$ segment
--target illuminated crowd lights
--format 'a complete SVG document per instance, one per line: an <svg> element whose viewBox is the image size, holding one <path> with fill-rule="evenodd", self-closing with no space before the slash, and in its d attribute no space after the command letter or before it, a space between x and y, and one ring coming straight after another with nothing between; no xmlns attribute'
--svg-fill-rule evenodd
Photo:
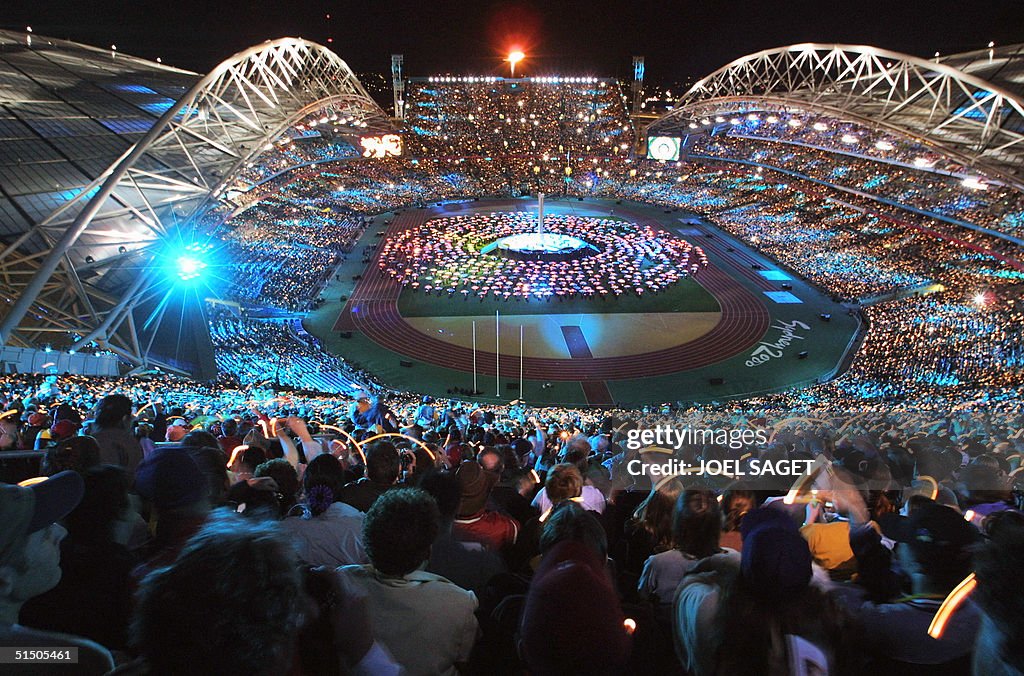
<svg viewBox="0 0 1024 676"><path fill-rule="evenodd" d="M531 83L548 84L599 84L607 87L607 81L596 77L588 77L540 76L535 76L522 79ZM464 83L474 84L479 83L494 83L506 80L505 78L490 76L428 76L428 82L437 84Z"/></svg>

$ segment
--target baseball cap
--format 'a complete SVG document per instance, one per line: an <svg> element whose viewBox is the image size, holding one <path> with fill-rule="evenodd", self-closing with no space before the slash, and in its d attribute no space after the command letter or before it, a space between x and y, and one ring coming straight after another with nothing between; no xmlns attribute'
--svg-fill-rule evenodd
<svg viewBox="0 0 1024 676"><path fill-rule="evenodd" d="M78 473L71 471L63 471L51 476L27 480L18 485L0 484L0 521L4 524L0 531L0 564L7 563L17 552L22 538L64 518L78 505L84 494L84 481Z"/></svg>

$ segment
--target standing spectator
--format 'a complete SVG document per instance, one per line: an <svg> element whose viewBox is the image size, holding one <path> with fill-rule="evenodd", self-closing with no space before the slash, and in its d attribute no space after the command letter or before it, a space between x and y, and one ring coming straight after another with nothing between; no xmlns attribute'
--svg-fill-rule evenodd
<svg viewBox="0 0 1024 676"><path fill-rule="evenodd" d="M89 433L96 439L101 451L100 459L102 463L122 466L126 471L130 482L134 481L136 470L143 457L142 448L132 433L133 407L131 400L124 395L112 394L101 399L96 409L96 414Z"/></svg>

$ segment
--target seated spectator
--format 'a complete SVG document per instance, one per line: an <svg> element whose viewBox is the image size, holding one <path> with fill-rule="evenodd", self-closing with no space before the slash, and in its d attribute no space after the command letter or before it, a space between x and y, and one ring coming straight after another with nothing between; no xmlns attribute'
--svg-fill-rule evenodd
<svg viewBox="0 0 1024 676"><path fill-rule="evenodd" d="M231 484L250 479L254 477L256 467L267 460L267 455L263 448L256 446L249 446L232 455L229 469L232 474Z"/></svg>
<svg viewBox="0 0 1024 676"><path fill-rule="evenodd" d="M740 556L735 550L723 549L720 545L722 522L720 509L714 493L706 489L688 489L677 498L672 525L672 536L673 548L649 557L645 563L638 584L638 591L643 598L651 598L655 601L660 618L668 620L676 589L685 575L705 558L716 556L726 556L738 562Z"/></svg>
<svg viewBox="0 0 1024 676"><path fill-rule="evenodd" d="M131 576L136 560L126 547L115 539L118 527L129 508L126 477L123 468L103 464L83 471L84 495L82 501L64 520L69 535L61 542L61 580L55 588L30 600L23 606L19 617L22 625L87 637L112 650L126 650L134 584Z"/></svg>
<svg viewBox="0 0 1024 676"><path fill-rule="evenodd" d="M421 489L402 488L386 492L371 506L364 523L363 540L371 565L341 567L337 573L355 587L366 591L374 636L386 646L410 676L433 674L453 675L467 662L476 639L478 626L475 614L477 600L474 594L437 575L422 570L440 527L439 510L434 500Z"/></svg>
<svg viewBox="0 0 1024 676"><path fill-rule="evenodd" d="M460 541L453 536L453 524L460 501L460 490L459 481L453 474L446 472L433 472L421 478L420 487L431 495L437 503L440 515L440 526L437 539L432 544L426 570L449 580L462 588L478 593L492 577L505 570L505 565L498 554L485 548L480 543Z"/></svg>
<svg viewBox="0 0 1024 676"><path fill-rule="evenodd" d="M475 461L468 461L459 465L455 473L460 489L460 499L453 527L453 536L459 541L479 543L494 551L500 551L515 544L519 531L519 524L513 519L497 512L486 509L491 490L498 479L498 475L486 471Z"/></svg>
<svg viewBox="0 0 1024 676"><path fill-rule="evenodd" d="M649 557L673 549L673 517L677 500L684 490L683 482L677 477L658 482L623 524L623 533L616 546L613 555L620 568L620 575L627 579L630 586L634 587ZM614 507L627 509L631 499L639 498L640 492L622 492L615 498Z"/></svg>
<svg viewBox="0 0 1024 676"><path fill-rule="evenodd" d="M401 466L398 452L393 444L386 442L377 442L365 449L366 461L366 476L345 486L341 491L340 499L363 513L368 511L378 497L393 487L399 477Z"/></svg>
<svg viewBox="0 0 1024 676"><path fill-rule="evenodd" d="M95 439L89 436L74 436L62 441L58 442L46 449L42 462L42 470L45 475L52 475L61 471L70 470L83 473L87 470L100 464L101 451Z"/></svg>
<svg viewBox="0 0 1024 676"><path fill-rule="evenodd" d="M304 592L302 575L290 545L270 524L251 521L245 522L225 511L216 515L191 539L172 565L154 571L141 582L133 634L140 659L118 673L168 675L196 672L231 675L273 675L289 672L297 657L293 653L299 633L309 616L311 600ZM338 585L333 590L335 602L323 610L331 614L334 647L340 662L353 668L352 673L396 675L398 670L379 646L375 646L366 621L362 602Z"/></svg>
<svg viewBox="0 0 1024 676"><path fill-rule="evenodd" d="M584 456L583 460L575 463L569 462L563 464L569 464L575 468L581 484L579 492L567 498L582 497L581 503L587 510L602 513L606 505L606 499L599 489L591 485L584 485L583 480L584 472L586 468L586 460ZM549 492L546 484L532 501L532 505L543 513L550 509L555 501L553 497L549 497ZM549 477L557 471L561 474L567 473L567 469L561 465L557 465L550 470ZM579 466L581 461L583 468Z"/></svg>
<svg viewBox="0 0 1024 676"><path fill-rule="evenodd" d="M303 478L304 502L295 508L300 513L285 519L279 524L295 545L301 560L311 565L333 568L345 565L366 563L367 559L361 539L364 519L363 513L338 499L343 486L344 472L336 458L327 453L314 458L307 468Z"/></svg>
<svg viewBox="0 0 1024 676"><path fill-rule="evenodd" d="M173 443L179 443L189 434L189 427L184 418L178 417L171 422L167 427L165 434L165 441Z"/></svg>
<svg viewBox="0 0 1024 676"><path fill-rule="evenodd" d="M586 507L581 497L583 486L583 479L578 469L574 464L562 463L551 468L548 473L544 488L538 493L533 502L534 506L548 505L541 515L541 520L546 520L546 515L550 514L554 506L566 501L572 501L577 502Z"/></svg>
<svg viewBox="0 0 1024 676"><path fill-rule="evenodd" d="M238 421L233 418L227 418L221 425L222 434L217 439L219 446L224 453L230 455L234 448L243 444L242 438L238 436Z"/></svg>
<svg viewBox="0 0 1024 676"><path fill-rule="evenodd" d="M27 601L54 588L61 579L59 544L67 533L58 523L78 505L84 493L84 482L78 473L64 471L29 487L0 485L0 557L0 647L59 648L78 647L78 663L75 673L100 675L108 672L114 665L110 652L104 647L84 638L26 627L18 624L20 610ZM52 674L55 670L52 664L9 666L5 669L19 673Z"/></svg>
<svg viewBox="0 0 1024 676"><path fill-rule="evenodd" d="M521 621L521 648L523 657L531 674L621 674L630 656L631 640L625 625L625 617L605 566L607 545L601 525L593 515L571 502L558 505L545 525L542 541L543 559L531 582Z"/></svg>

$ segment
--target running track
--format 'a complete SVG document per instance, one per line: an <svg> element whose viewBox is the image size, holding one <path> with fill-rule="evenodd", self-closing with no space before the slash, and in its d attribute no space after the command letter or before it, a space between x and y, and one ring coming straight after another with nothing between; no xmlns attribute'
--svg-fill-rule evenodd
<svg viewBox="0 0 1024 676"><path fill-rule="evenodd" d="M620 357L559 359L549 358L525 358L523 367L524 377L531 380L560 381L605 381L664 375L711 365L741 353L759 340L770 324L770 316L761 300L716 265L710 265L696 275L695 280L715 297L721 306L721 320L711 331L689 343L658 351ZM398 313L397 302L402 286L378 271L376 253L333 327L337 331L358 330L381 346L413 359L466 372L472 371L472 350L433 338L414 329ZM394 218L387 231L389 236L439 215L435 210L406 210ZM496 375L495 353L477 350L477 372L486 375ZM649 225L658 230L666 230L658 222L617 206L616 212L640 224ZM521 209L522 202L487 203L494 209ZM726 258L735 273L750 275L741 264L733 264ZM507 354L505 374L519 376L509 371Z"/></svg>

